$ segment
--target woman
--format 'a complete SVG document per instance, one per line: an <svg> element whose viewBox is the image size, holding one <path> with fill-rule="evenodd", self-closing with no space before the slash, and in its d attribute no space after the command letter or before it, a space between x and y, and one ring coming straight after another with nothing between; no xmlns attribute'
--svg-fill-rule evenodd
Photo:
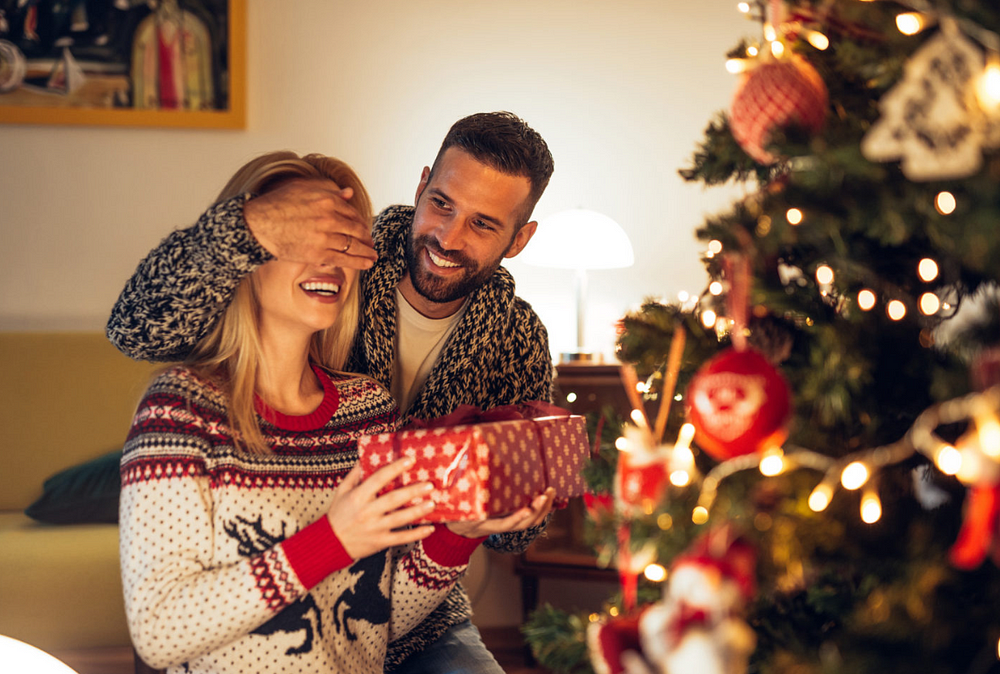
<svg viewBox="0 0 1000 674"><path fill-rule="evenodd" d="M441 526L405 527L434 507L421 499L431 485L422 483L377 495L408 464L402 459L362 482L355 466L357 436L393 430L398 410L386 390L370 379L340 372L354 337L358 307L358 277L353 269L270 260L242 281L222 318L182 365L168 369L154 380L135 414L122 461L121 556L128 623L137 652L151 666L179 672L381 672L386 643L419 623L450 592L482 538L464 538ZM239 170L219 196L219 203L244 193L262 194L292 179L327 181L333 199L344 199L371 225L371 204L363 185L347 164L328 157L280 152L257 158Z"/></svg>

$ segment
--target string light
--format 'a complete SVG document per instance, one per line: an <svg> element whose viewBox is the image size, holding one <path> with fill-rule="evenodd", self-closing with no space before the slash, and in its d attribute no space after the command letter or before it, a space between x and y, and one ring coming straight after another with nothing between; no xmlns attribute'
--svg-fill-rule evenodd
<svg viewBox="0 0 1000 674"><path fill-rule="evenodd" d="M935 198L935 209L942 215L950 215L956 209L957 203L956 199L952 193L947 191L940 191Z"/></svg>
<svg viewBox="0 0 1000 674"><path fill-rule="evenodd" d="M931 282L937 278L939 271L938 265L933 259L927 258L923 258L918 265L918 276L925 282Z"/></svg>
<svg viewBox="0 0 1000 674"><path fill-rule="evenodd" d="M663 582L667 577L667 569L661 565L653 563L646 566L643 573L647 579L653 582Z"/></svg>
<svg viewBox="0 0 1000 674"><path fill-rule="evenodd" d="M722 252L723 248L721 241L713 239L709 242L708 247L709 252L717 255Z"/></svg>
<svg viewBox="0 0 1000 674"><path fill-rule="evenodd" d="M833 492L833 488L828 482L822 482L816 487L810 495L808 502L809 508L815 512L821 512L828 507L832 499Z"/></svg>
<svg viewBox="0 0 1000 674"><path fill-rule="evenodd" d="M703 311L701 315L701 321L702 325L706 328L713 328L715 325L717 317L716 313L712 309L708 309Z"/></svg>
<svg viewBox="0 0 1000 674"><path fill-rule="evenodd" d="M955 475L961 470L963 455L953 446L945 444L941 448L936 454L934 458L935 464L941 472L947 475Z"/></svg>
<svg viewBox="0 0 1000 674"><path fill-rule="evenodd" d="M1000 421L991 413L982 413L976 415L975 420L978 436L982 452L987 456L995 460L1000 458Z"/></svg>
<svg viewBox="0 0 1000 674"><path fill-rule="evenodd" d="M783 450L779 447L773 447L764 451L760 462L759 469L762 474L769 477L778 475L783 471L785 467Z"/></svg>
<svg viewBox="0 0 1000 674"><path fill-rule="evenodd" d="M860 461L854 461L847 465L842 472L841 477L841 483L844 488L850 490L855 490L863 486L868 480L870 475L868 467Z"/></svg>
<svg viewBox="0 0 1000 674"><path fill-rule="evenodd" d="M638 426L642 427L646 425L645 415L642 410L637 409L633 409L630 414L631 420Z"/></svg>
<svg viewBox="0 0 1000 674"><path fill-rule="evenodd" d="M832 283L834 279L834 271L827 265L822 265L816 269L815 276L818 283L822 285L827 285Z"/></svg>
<svg viewBox="0 0 1000 674"><path fill-rule="evenodd" d="M982 108L988 111L994 111L1000 107L1000 54L992 51L987 60L987 64L977 83L977 97Z"/></svg>
<svg viewBox="0 0 1000 674"><path fill-rule="evenodd" d="M626 437L620 435L615 441L615 447L620 451L626 452L630 451L629 443Z"/></svg>
<svg viewBox="0 0 1000 674"><path fill-rule="evenodd" d="M692 522L695 524L703 524L708 521L709 515L707 508L700 506L696 506L693 511L692 516Z"/></svg>
<svg viewBox="0 0 1000 674"><path fill-rule="evenodd" d="M858 294L858 307L864 311L869 311L875 306L877 299L875 293L868 289L863 289Z"/></svg>
<svg viewBox="0 0 1000 674"><path fill-rule="evenodd" d="M670 473L669 480L675 486L680 487L684 487L691 483L690 474L684 470L675 470Z"/></svg>
<svg viewBox="0 0 1000 674"><path fill-rule="evenodd" d="M821 32L813 30L806 30L806 39L812 46L821 51L826 50L830 44L829 38Z"/></svg>
<svg viewBox="0 0 1000 674"><path fill-rule="evenodd" d="M925 19L920 13L914 12L907 12L896 15L896 25L900 32L909 36L915 35L921 31L925 26Z"/></svg>
<svg viewBox="0 0 1000 674"><path fill-rule="evenodd" d="M752 45L747 48L747 54L752 57L756 57L758 55L759 51L757 47Z"/></svg>
<svg viewBox="0 0 1000 674"><path fill-rule="evenodd" d="M751 8L750 4L747 2L740 2L737 6L741 13L749 13Z"/></svg>
<svg viewBox="0 0 1000 674"><path fill-rule="evenodd" d="M746 71L748 67L747 59L735 58L728 58L725 63L725 67L728 72L732 74L738 74Z"/></svg>
<svg viewBox="0 0 1000 674"><path fill-rule="evenodd" d="M661 513L657 518L657 526L662 530L668 530L672 528L673 523L671 515L667 513Z"/></svg>
<svg viewBox="0 0 1000 674"><path fill-rule="evenodd" d="M803 214L801 210L797 208L789 208L786 213L786 219L790 225L796 226L801 223L803 219Z"/></svg>
<svg viewBox="0 0 1000 674"><path fill-rule="evenodd" d="M785 50L784 44L781 42L777 40L770 42L770 47L773 57L780 58L783 54Z"/></svg>
<svg viewBox="0 0 1000 674"><path fill-rule="evenodd" d="M902 320L906 314L906 308L904 303L899 300L891 300L887 306L887 313L890 319L897 321Z"/></svg>
<svg viewBox="0 0 1000 674"><path fill-rule="evenodd" d="M928 316L935 314L940 309L940 301L936 294L930 292L926 292L920 298L919 303L921 312Z"/></svg>
<svg viewBox="0 0 1000 674"><path fill-rule="evenodd" d="M619 614L619 610L617 607L613 606L609 608L608 612L611 617L617 617Z"/></svg>
<svg viewBox="0 0 1000 674"><path fill-rule="evenodd" d="M882 512L882 508L880 499L874 488L869 487L862 496L861 505L861 519L868 524L873 524L881 518Z"/></svg>
<svg viewBox="0 0 1000 674"><path fill-rule="evenodd" d="M723 290L723 287L721 283L717 281L715 281L710 284L709 289L710 295L717 296L721 294Z"/></svg>
<svg viewBox="0 0 1000 674"><path fill-rule="evenodd" d="M766 41L772 42L777 39L777 34L775 29L773 25L769 23L765 23L763 27L763 34Z"/></svg>
<svg viewBox="0 0 1000 674"><path fill-rule="evenodd" d="M569 392L566 396L566 400L568 403L572 403L576 401L577 399L577 394L574 392Z"/></svg>
<svg viewBox="0 0 1000 674"><path fill-rule="evenodd" d="M682 304L687 302L690 298L690 294L684 290L680 290L677 295L678 299Z"/></svg>

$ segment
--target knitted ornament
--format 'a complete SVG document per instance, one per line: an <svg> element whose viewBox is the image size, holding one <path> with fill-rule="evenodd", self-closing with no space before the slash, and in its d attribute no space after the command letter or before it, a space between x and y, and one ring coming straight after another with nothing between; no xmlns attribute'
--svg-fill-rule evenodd
<svg viewBox="0 0 1000 674"><path fill-rule="evenodd" d="M796 55L780 60L768 60L758 65L741 77L731 105L730 128L734 137L743 149L760 164L768 165L776 161L777 157L765 150L773 131L795 125L801 126L813 133L820 131L824 122L828 99L827 88L817 71L804 59Z"/></svg>
<svg viewBox="0 0 1000 674"><path fill-rule="evenodd" d="M782 376L761 354L751 349L727 349L704 364L694 376L687 392L687 411L691 422L695 428L695 442L711 456L720 461L762 450L769 446L780 445L787 436L786 422L790 413L790 393L788 385Z"/></svg>

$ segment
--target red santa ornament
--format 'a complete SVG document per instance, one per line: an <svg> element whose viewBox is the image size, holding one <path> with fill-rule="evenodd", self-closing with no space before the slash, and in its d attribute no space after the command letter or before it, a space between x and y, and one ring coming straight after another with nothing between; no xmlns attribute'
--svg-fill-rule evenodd
<svg viewBox="0 0 1000 674"><path fill-rule="evenodd" d="M778 158L765 149L771 140L774 131L796 125L815 133L820 131L824 123L828 100L828 92L824 82L813 66L800 56L794 54L781 59L767 58L742 76L731 103L730 129L737 142L757 162L766 165L774 163Z"/></svg>
<svg viewBox="0 0 1000 674"><path fill-rule="evenodd" d="M779 372L758 352L752 349L739 350L731 347L705 363L692 379L687 392L687 413L695 429L695 442L711 456L720 461L763 450L770 446L780 446L787 436L786 424L791 411L789 386Z"/></svg>

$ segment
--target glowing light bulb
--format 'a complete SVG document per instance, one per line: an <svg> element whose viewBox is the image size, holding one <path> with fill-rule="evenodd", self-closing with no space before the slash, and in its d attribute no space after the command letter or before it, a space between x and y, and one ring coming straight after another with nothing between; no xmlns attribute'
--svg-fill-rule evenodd
<svg viewBox="0 0 1000 674"><path fill-rule="evenodd" d="M763 27L763 33L765 40L770 41L776 40L777 36L775 29L772 24L766 23Z"/></svg>
<svg viewBox="0 0 1000 674"><path fill-rule="evenodd" d="M566 399L567 403L572 403L576 401L578 396L575 392L571 392L567 394Z"/></svg>
<svg viewBox="0 0 1000 674"><path fill-rule="evenodd" d="M772 447L764 451L759 465L759 469L762 474L769 477L779 475L785 468L783 450L779 447Z"/></svg>
<svg viewBox="0 0 1000 674"><path fill-rule="evenodd" d="M714 254L719 254L723 250L723 246L721 241L712 239L708 245L708 250Z"/></svg>
<svg viewBox="0 0 1000 674"><path fill-rule="evenodd" d="M709 518L709 514L707 508L702 506L698 506L694 508L692 515L692 522L696 524L703 524L707 522Z"/></svg>
<svg viewBox="0 0 1000 674"><path fill-rule="evenodd" d="M896 24L899 31L905 35L911 36L917 34L924 28L925 22L923 16L916 12L907 12L896 15Z"/></svg>
<svg viewBox="0 0 1000 674"><path fill-rule="evenodd" d="M794 226L800 224L803 219L803 214L801 210L797 208L789 208L786 213L786 219L788 223Z"/></svg>
<svg viewBox="0 0 1000 674"><path fill-rule="evenodd" d="M877 494L873 491L863 495L861 503L861 519L868 524L873 524L881 518L882 512L882 508L880 500Z"/></svg>
<svg viewBox="0 0 1000 674"><path fill-rule="evenodd" d="M593 623L598 621L600 618L599 614L595 613L591 613L588 617L589 622Z"/></svg>
<svg viewBox="0 0 1000 674"><path fill-rule="evenodd" d="M706 328L713 328L715 325L717 317L716 313L712 309L708 309L701 313L701 319L702 325Z"/></svg>
<svg viewBox="0 0 1000 674"><path fill-rule="evenodd" d="M696 430L695 426L691 423L684 423L679 430L678 434L677 447L683 446L685 447L689 446L695 434Z"/></svg>
<svg viewBox="0 0 1000 674"><path fill-rule="evenodd" d="M759 52L758 47L754 46L751 46L747 48L747 54L752 57L753 57L757 56Z"/></svg>
<svg viewBox="0 0 1000 674"><path fill-rule="evenodd" d="M986 111L993 111L1000 106L1000 55L994 53L990 55L986 66L977 83L977 96L980 104Z"/></svg>
<svg viewBox="0 0 1000 674"><path fill-rule="evenodd" d="M638 426L642 427L646 426L646 421L645 416L642 410L637 409L633 409L630 414L631 420Z"/></svg>
<svg viewBox="0 0 1000 674"><path fill-rule="evenodd" d="M661 582L667 578L667 569L661 565L653 563L646 566L643 573L647 579L653 582Z"/></svg>
<svg viewBox="0 0 1000 674"><path fill-rule="evenodd" d="M954 212L957 205L957 201L953 194L947 191L940 191L935 198L935 209L942 215L948 215Z"/></svg>
<svg viewBox="0 0 1000 674"><path fill-rule="evenodd" d="M723 287L721 283L717 281L715 281L710 284L709 289L709 293L714 296L717 296L721 294L723 290Z"/></svg>
<svg viewBox="0 0 1000 674"><path fill-rule="evenodd" d="M825 482L819 484L810 495L808 502L809 508L815 512L821 512L827 508L832 500L833 490L832 486Z"/></svg>
<svg viewBox="0 0 1000 674"><path fill-rule="evenodd" d="M956 475L959 481L966 485L973 484L978 482L983 471L983 463L985 460L983 456L977 449L969 448L965 448L960 451L962 458L961 465Z"/></svg>
<svg viewBox="0 0 1000 674"><path fill-rule="evenodd" d="M678 470L671 472L669 478L672 485L679 487L687 486L690 482L690 474L685 470Z"/></svg>
<svg viewBox="0 0 1000 674"><path fill-rule="evenodd" d="M657 518L657 526L662 530L668 530L672 528L673 521L671 515L665 513L661 513Z"/></svg>
<svg viewBox="0 0 1000 674"><path fill-rule="evenodd" d="M890 319L897 321L902 320L906 314L906 308L904 303L898 300L891 300L887 306L887 313Z"/></svg>
<svg viewBox="0 0 1000 674"><path fill-rule="evenodd" d="M773 56L777 58L781 57L784 54L785 48L784 44L781 42L777 40L770 42L770 48Z"/></svg>
<svg viewBox="0 0 1000 674"><path fill-rule="evenodd" d="M814 30L810 30L806 32L807 37L807 41L814 47L819 50L826 50L830 44L829 38L824 34Z"/></svg>
<svg viewBox="0 0 1000 674"><path fill-rule="evenodd" d="M846 466L842 472L841 479L841 483L845 489L852 490L860 489L868 480L870 475L868 467L863 463L859 461L854 461Z"/></svg>
<svg viewBox="0 0 1000 674"><path fill-rule="evenodd" d="M749 2L740 2L737 6L739 11L742 13L749 13L751 8Z"/></svg>
<svg viewBox="0 0 1000 674"><path fill-rule="evenodd" d="M728 72L732 74L739 74L747 70L747 63L745 59L735 58L728 58L725 64L725 67Z"/></svg>
<svg viewBox="0 0 1000 674"><path fill-rule="evenodd" d="M937 264L933 259L927 258L923 258L918 265L918 274L921 279L926 282L930 282L937 278L939 272L939 268Z"/></svg>
<svg viewBox="0 0 1000 674"><path fill-rule="evenodd" d="M991 414L987 415L978 416L975 421L980 444L983 453L987 456L995 460L1000 458L1000 420Z"/></svg>
<svg viewBox="0 0 1000 674"><path fill-rule="evenodd" d="M615 441L615 447L620 451L630 451L629 442L624 436L619 436Z"/></svg>
<svg viewBox="0 0 1000 674"><path fill-rule="evenodd" d="M827 265L822 265L816 269L815 276L818 283L822 285L826 285L832 283L834 279L834 273L831 267Z"/></svg>
<svg viewBox="0 0 1000 674"><path fill-rule="evenodd" d="M690 295L686 290L682 290L678 292L678 300L682 303L686 303L690 299Z"/></svg>
<svg viewBox="0 0 1000 674"><path fill-rule="evenodd" d="M940 301L936 294L929 292L923 294L920 298L919 303L921 312L924 314L929 316L934 314L940 309Z"/></svg>
<svg viewBox="0 0 1000 674"><path fill-rule="evenodd" d="M608 612L610 616L615 617L619 615L619 608L613 606L609 608Z"/></svg>
<svg viewBox="0 0 1000 674"><path fill-rule="evenodd" d="M871 290L865 289L858 292L858 307L864 311L869 311L875 306L877 298L875 294Z"/></svg>
<svg viewBox="0 0 1000 674"><path fill-rule="evenodd" d="M955 447L945 444L936 453L934 459L936 465L941 472L947 475L954 475L958 474L962 467L962 453L958 451Z"/></svg>

